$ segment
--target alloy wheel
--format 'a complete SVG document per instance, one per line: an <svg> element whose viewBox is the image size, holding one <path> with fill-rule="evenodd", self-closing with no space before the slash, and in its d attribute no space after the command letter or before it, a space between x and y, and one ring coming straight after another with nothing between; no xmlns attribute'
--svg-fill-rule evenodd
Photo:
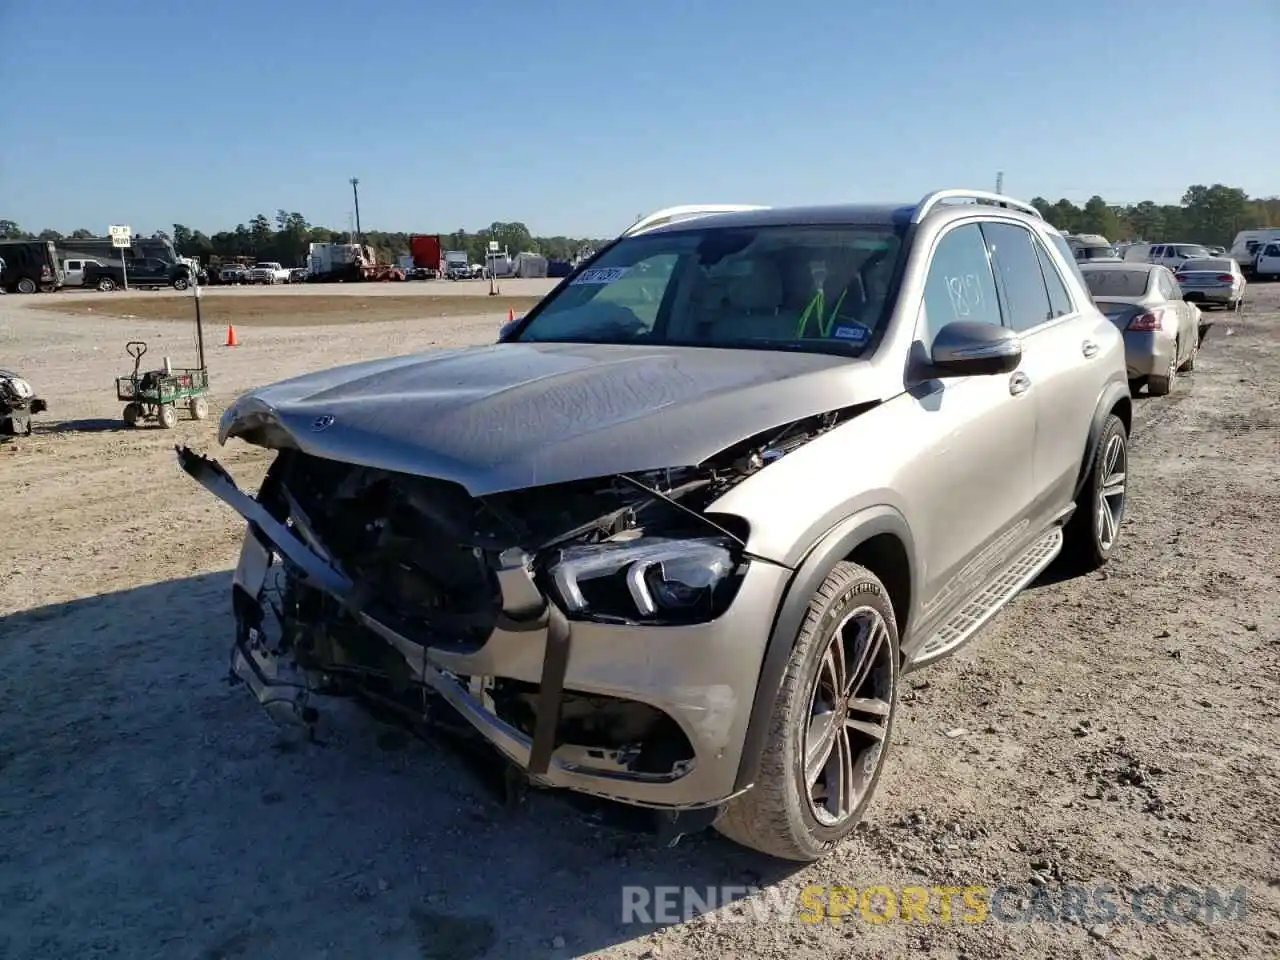
<svg viewBox="0 0 1280 960"><path fill-rule="evenodd" d="M833 633L819 666L810 700L808 726L804 738L804 777L811 813L824 826L839 826L858 810L878 767L887 736L891 707L893 668L887 623L879 612L867 605L850 612Z"/></svg>
<svg viewBox="0 0 1280 960"><path fill-rule="evenodd" d="M1109 551L1115 542L1126 504L1126 484L1127 452L1124 439L1121 435L1113 435L1108 440L1101 463L1101 479L1097 504L1096 527L1099 547L1104 551Z"/></svg>

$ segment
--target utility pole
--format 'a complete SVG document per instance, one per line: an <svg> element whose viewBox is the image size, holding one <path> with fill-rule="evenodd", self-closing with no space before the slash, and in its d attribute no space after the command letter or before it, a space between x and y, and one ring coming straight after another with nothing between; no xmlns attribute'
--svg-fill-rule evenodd
<svg viewBox="0 0 1280 960"><path fill-rule="evenodd" d="M1004 174L1002 170L997 173L995 191L998 194L1003 194L1003 182Z"/></svg>
<svg viewBox="0 0 1280 960"><path fill-rule="evenodd" d="M355 220L355 225L357 237L357 241L362 247L364 244L364 239L361 227L360 220L358 193L358 178L354 177L349 180L353 189Z"/></svg>

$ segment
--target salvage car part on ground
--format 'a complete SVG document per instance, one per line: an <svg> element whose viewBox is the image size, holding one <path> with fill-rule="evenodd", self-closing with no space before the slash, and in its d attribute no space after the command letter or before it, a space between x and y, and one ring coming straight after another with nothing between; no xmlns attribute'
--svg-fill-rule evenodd
<svg viewBox="0 0 1280 960"><path fill-rule="evenodd" d="M48 411L47 401L37 397L31 384L17 373L9 370L0 369L0 434L12 436L23 436L30 435L32 431L32 416Z"/></svg>

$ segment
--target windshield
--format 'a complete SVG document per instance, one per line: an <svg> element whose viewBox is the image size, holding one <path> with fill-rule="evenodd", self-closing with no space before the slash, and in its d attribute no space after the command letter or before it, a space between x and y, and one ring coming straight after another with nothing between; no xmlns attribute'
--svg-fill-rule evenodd
<svg viewBox="0 0 1280 960"><path fill-rule="evenodd" d="M541 304L516 340L779 349L858 355L868 347L886 319L902 238L893 226L784 226L694 229L624 238Z"/></svg>
<svg viewBox="0 0 1280 960"><path fill-rule="evenodd" d="M1176 246L1173 251L1175 255L1190 259L1197 259L1210 258L1211 254L1205 247L1199 246L1183 246Z"/></svg>
<svg viewBox="0 0 1280 960"><path fill-rule="evenodd" d="M1105 269L1084 270L1083 274L1091 294L1096 298L1108 296L1119 297L1142 297L1147 290L1150 274L1148 270Z"/></svg>

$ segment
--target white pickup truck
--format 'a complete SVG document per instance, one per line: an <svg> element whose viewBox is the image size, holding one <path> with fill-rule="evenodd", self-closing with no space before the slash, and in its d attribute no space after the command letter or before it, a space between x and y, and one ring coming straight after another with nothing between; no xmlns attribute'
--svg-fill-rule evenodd
<svg viewBox="0 0 1280 960"><path fill-rule="evenodd" d="M277 262L259 262L249 271L248 282L252 284L265 284L290 283L291 271Z"/></svg>

